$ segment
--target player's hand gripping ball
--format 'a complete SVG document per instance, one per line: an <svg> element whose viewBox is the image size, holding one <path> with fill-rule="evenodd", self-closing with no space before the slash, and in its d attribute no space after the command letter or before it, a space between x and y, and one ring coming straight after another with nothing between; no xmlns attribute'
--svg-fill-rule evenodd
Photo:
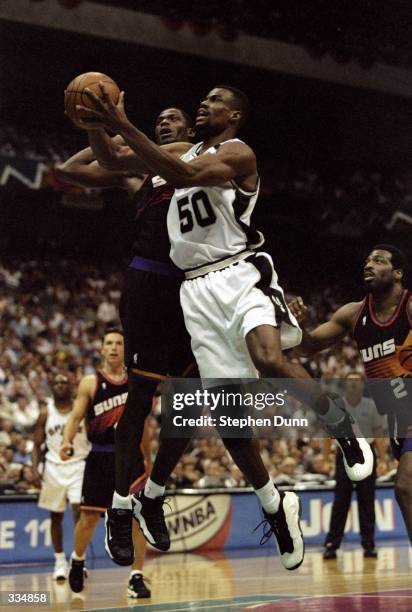
<svg viewBox="0 0 412 612"><path fill-rule="evenodd" d="M85 122L82 116L84 116L84 111L76 109L76 104L94 110L98 110L95 101L85 93L85 89L88 88L99 97L101 97L101 90L99 85L100 81L104 84L106 91L115 104L118 102L120 93L119 87L111 78L104 74L99 72L88 72L78 76L69 83L64 93L64 103L66 115L79 127L85 129L89 129L93 127L93 120L89 118Z"/></svg>

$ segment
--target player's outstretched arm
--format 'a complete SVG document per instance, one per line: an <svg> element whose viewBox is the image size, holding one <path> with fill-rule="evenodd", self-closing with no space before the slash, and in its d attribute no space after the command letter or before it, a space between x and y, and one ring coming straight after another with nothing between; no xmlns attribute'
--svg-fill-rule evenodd
<svg viewBox="0 0 412 612"><path fill-rule="evenodd" d="M310 332L306 328L306 318L302 318L302 312L307 310L303 302L302 298L299 297L288 304L292 312L297 318L302 327L303 332L301 345L295 350L300 353L307 356L311 355L330 347L343 338L351 329L362 303L348 303L337 310L333 315L330 320L320 325Z"/></svg>
<svg viewBox="0 0 412 612"><path fill-rule="evenodd" d="M135 160L136 169L140 160L144 168L150 169L151 173L158 174L170 184L176 187L186 187L200 185L219 185L234 178L249 190L255 190L257 180L255 155L251 149L243 143L237 142L228 143L220 147L216 155L203 155L190 163L183 162L178 156L174 145L158 146L128 120L124 107L124 92L121 92L117 105L108 95L103 84L101 84L102 97L99 97L89 90L84 90L92 99L98 110L89 109L81 106L75 108L82 111L85 121L99 122L108 129L122 136L135 155L130 157ZM125 164L131 153L127 153L122 162L122 154L118 154L119 162Z"/></svg>
<svg viewBox="0 0 412 612"><path fill-rule="evenodd" d="M73 407L63 431L63 436L62 445L60 448L60 456L62 460L66 460L71 457L73 448L73 441L78 430L81 422L85 416L88 407L95 390L96 384L96 375L87 375L80 381Z"/></svg>

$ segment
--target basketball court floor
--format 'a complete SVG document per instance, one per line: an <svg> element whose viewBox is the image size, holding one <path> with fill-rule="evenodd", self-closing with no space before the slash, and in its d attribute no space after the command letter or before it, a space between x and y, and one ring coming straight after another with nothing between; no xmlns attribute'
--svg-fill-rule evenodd
<svg viewBox="0 0 412 612"><path fill-rule="evenodd" d="M67 583L57 583L51 580L51 566L37 565L2 568L0 577L1 591L50 591L52 602L48 609L55 611L72 610L96 611L107 610L136 610L140 612L188 612L224 610L230 611L279 612L293 611L300 612L412 612L412 550L406 541L399 540L380 545L378 560L364 559L359 546L344 546L337 560L323 561L321 548L308 549L304 563L298 570L291 572L284 570L274 552L255 550L243 550L229 554L176 554L153 556L148 559L144 573L151 582L152 596L150 600L133 600L126 597L128 569L114 566L109 560L94 562L92 558L88 559L89 574L84 591L78 595L72 594ZM27 606L0 607L1 610L29 610ZM30 609L42 609L33 604Z"/></svg>

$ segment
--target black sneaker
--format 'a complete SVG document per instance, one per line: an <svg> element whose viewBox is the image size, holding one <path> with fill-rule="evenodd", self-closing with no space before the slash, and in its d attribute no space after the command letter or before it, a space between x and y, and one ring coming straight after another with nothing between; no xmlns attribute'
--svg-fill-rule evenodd
<svg viewBox="0 0 412 612"><path fill-rule="evenodd" d="M84 578L87 577L87 573L85 571L84 560L76 560L71 557L70 562L70 568L68 577L69 583L71 590L75 593L79 593L83 590L84 586Z"/></svg>
<svg viewBox="0 0 412 612"><path fill-rule="evenodd" d="M128 597L135 598L151 598L151 591L146 585L142 574L133 574L129 580L127 592Z"/></svg>
<svg viewBox="0 0 412 612"><path fill-rule="evenodd" d="M337 557L336 549L327 546L324 551L323 555L323 559L325 560L329 560L336 559Z"/></svg>
<svg viewBox="0 0 412 612"><path fill-rule="evenodd" d="M264 518L264 532L260 542L261 546L269 540L273 534L275 538L278 550L282 563L286 569L291 570L297 569L302 563L304 558L304 544L303 537L300 525L301 507L299 497L292 492L280 493L281 499L279 509L276 514L269 514L263 510Z"/></svg>
<svg viewBox="0 0 412 612"><path fill-rule="evenodd" d="M143 488L137 496L132 494L133 516L136 519L145 538L150 544L159 550L166 551L170 549L170 538L164 518L163 503L164 505L165 495L154 499L146 497Z"/></svg>
<svg viewBox="0 0 412 612"><path fill-rule="evenodd" d="M123 566L127 566L132 565L134 558L134 551L132 537L132 510L124 509L109 508L105 514L105 549L110 558L117 564Z"/></svg>
<svg viewBox="0 0 412 612"><path fill-rule="evenodd" d="M337 404L344 414L342 419L338 424L333 426L325 425L325 428L330 435L335 438L342 452L344 465L347 476L354 482L361 481L370 476L372 472L374 462L373 453L370 445L365 438L360 437L356 437L353 427L355 421L351 415L346 411L342 399L337 396L330 394L329 399Z"/></svg>
<svg viewBox="0 0 412 612"><path fill-rule="evenodd" d="M373 547L371 548L366 548L364 551L364 558L377 558L378 556L377 550Z"/></svg>

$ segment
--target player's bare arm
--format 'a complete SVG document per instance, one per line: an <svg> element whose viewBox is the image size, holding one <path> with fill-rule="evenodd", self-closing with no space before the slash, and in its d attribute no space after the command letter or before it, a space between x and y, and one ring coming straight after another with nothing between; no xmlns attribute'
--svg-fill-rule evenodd
<svg viewBox="0 0 412 612"><path fill-rule="evenodd" d="M103 85L101 99L91 92L87 92L99 108L99 111L79 107L85 115L88 114L92 120L101 122L107 128L121 135L145 168L161 176L170 184L176 187L187 187L199 185L210 186L222 184L230 180L236 179L240 187L252 191L256 188L257 180L256 159L252 149L243 143L237 142L227 143L221 147L215 155L203 155L189 163L182 161L177 154L175 145L158 146L132 124L128 119L124 109L124 91L120 96L117 104L108 96ZM121 167L126 167L126 158L131 155L127 153L122 163L122 153L118 154ZM180 148L180 154L185 152Z"/></svg>
<svg viewBox="0 0 412 612"><path fill-rule="evenodd" d="M290 309L297 318L303 329L302 341L299 347L297 347L297 352L307 356L323 350L332 346L337 342L345 337L351 330L358 312L361 306L361 302L348 303L340 308L335 312L330 320L320 325L310 332L305 327L306 319L302 317L302 313L306 317L307 309L303 302L302 298L298 297L289 304Z"/></svg>
<svg viewBox="0 0 412 612"><path fill-rule="evenodd" d="M70 458L73 445L72 447L73 440L79 428L79 426L86 414L87 409L95 391L96 385L96 375L90 375L84 377L80 382L72 410L70 414L64 429L62 445L60 449L60 456L62 460L66 460Z"/></svg>
<svg viewBox="0 0 412 612"><path fill-rule="evenodd" d="M33 437L34 445L32 451L32 466L35 477L38 482L40 478L38 471L38 467L41 460L41 447L45 440L45 426L47 418L47 408L42 408L40 412L39 416L35 425Z"/></svg>

